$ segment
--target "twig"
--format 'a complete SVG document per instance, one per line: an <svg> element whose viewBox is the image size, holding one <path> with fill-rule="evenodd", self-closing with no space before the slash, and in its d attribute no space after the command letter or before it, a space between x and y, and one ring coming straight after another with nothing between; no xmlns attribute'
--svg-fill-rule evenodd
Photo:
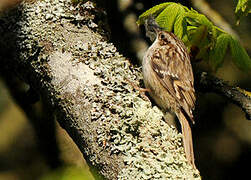
<svg viewBox="0 0 251 180"><path fill-rule="evenodd" d="M245 113L248 120L251 120L251 97L250 95L251 93L238 87L231 86L222 80L211 75L205 72L198 72L200 73L196 73L195 77L196 77L197 86L196 86L200 91L207 92L214 92L224 97L226 97L233 103L237 105L242 108L242 109Z"/></svg>

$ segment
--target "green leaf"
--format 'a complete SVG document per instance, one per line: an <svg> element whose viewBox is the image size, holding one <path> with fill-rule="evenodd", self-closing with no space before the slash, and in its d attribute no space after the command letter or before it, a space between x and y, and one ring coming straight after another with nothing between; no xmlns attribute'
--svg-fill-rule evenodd
<svg viewBox="0 0 251 180"><path fill-rule="evenodd" d="M237 25L239 25L240 20L243 16L247 16L249 12L250 14L251 12L251 1L249 0L239 0L236 7L235 12L235 14L237 18Z"/></svg>
<svg viewBox="0 0 251 180"><path fill-rule="evenodd" d="M151 8L139 16L139 18L136 23L139 25L140 25L144 24L145 20L146 18L147 20L147 17L151 15L155 16L165 9L167 6L171 4L171 2L166 2L168 3L163 3L155 6Z"/></svg>
<svg viewBox="0 0 251 180"><path fill-rule="evenodd" d="M250 71L251 69L251 60L246 51L240 44L237 40L232 37L230 43L230 47L233 58L233 62L235 63L237 67L244 71Z"/></svg>
<svg viewBox="0 0 251 180"><path fill-rule="evenodd" d="M191 12L186 12L185 15L186 18L188 18L188 23L194 26L206 25L210 30L213 26L212 22L211 22L202 14L200 14L196 12L190 11Z"/></svg>
<svg viewBox="0 0 251 180"><path fill-rule="evenodd" d="M202 41L206 38L208 33L208 29L207 26L203 25L202 25L198 27L190 30L189 33L190 44L193 45L199 46Z"/></svg>
<svg viewBox="0 0 251 180"><path fill-rule="evenodd" d="M223 33L217 37L215 47L210 51L209 56L209 63L214 71L216 71L223 63L225 54L231 40L232 39L230 35L225 33Z"/></svg>
<svg viewBox="0 0 251 180"><path fill-rule="evenodd" d="M184 13L185 11L182 5L174 3L173 3L168 6L157 16L156 21L161 27L170 32L173 30L174 24L178 15ZM180 28L182 28L181 26Z"/></svg>
<svg viewBox="0 0 251 180"><path fill-rule="evenodd" d="M179 38L183 40L183 35L186 34L187 34L187 26L186 22L184 18L184 16L185 15L182 14L178 15L174 24L174 34Z"/></svg>

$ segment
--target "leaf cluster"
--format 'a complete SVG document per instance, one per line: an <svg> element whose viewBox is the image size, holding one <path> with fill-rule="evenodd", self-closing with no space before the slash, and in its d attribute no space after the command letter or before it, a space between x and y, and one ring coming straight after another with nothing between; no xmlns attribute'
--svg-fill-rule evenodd
<svg viewBox="0 0 251 180"><path fill-rule="evenodd" d="M180 4L172 2L167 2L155 6L151 8L139 16L137 23L138 25L142 25L149 16L154 16L156 21L161 27L170 32L172 32L178 37L183 40L192 55L194 49L198 50L193 58L197 59L207 60L211 68L215 71L223 64L225 54L226 54L229 49L233 58L232 59L236 66L245 71L251 70L251 60L244 48L240 44L235 38L226 32L216 26L204 15L199 13L193 9L190 9Z"/></svg>
<svg viewBox="0 0 251 180"><path fill-rule="evenodd" d="M248 15L248 13L251 13L251 0L238 0L237 6L236 6L235 10L235 14L237 18L237 26L240 22L240 19L243 17Z"/></svg>

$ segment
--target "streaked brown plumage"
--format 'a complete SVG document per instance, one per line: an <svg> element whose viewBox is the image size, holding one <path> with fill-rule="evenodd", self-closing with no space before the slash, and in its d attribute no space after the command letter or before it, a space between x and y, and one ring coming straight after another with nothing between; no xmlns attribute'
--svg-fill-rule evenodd
<svg viewBox="0 0 251 180"><path fill-rule="evenodd" d="M177 38L173 33L165 31L160 28L151 16L145 23L147 34L152 40L156 37L154 42L149 48L146 53L143 60L143 70L144 82L147 89L150 89L150 95L158 105L160 107L165 111L170 110L175 113L181 123L185 153L189 162L195 167L191 129L187 118L191 120L194 123L192 111L195 105L195 95L193 74L189 56L185 46L182 41Z"/></svg>

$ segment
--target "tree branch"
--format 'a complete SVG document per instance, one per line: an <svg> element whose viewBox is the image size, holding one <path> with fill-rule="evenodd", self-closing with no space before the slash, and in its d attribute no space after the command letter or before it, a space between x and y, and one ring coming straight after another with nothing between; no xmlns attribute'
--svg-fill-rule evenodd
<svg viewBox="0 0 251 180"><path fill-rule="evenodd" d="M246 115L247 119L251 120L251 93L242 89L238 87L234 87L229 85L225 82L224 81L213 76L205 72L200 72L196 74L196 77L197 89L204 92L214 92L224 97L226 97L233 103L237 105L242 108Z"/></svg>
<svg viewBox="0 0 251 180"><path fill-rule="evenodd" d="M124 57L119 54L114 46L106 40L106 26L104 13L90 2L73 7L71 0L44 0L40 1L24 2L1 18L0 29L0 68L1 72L9 71L27 83L43 97L49 100L50 107L56 112L59 123L68 132L83 154L88 163L97 167L100 173L108 179L153 179L159 177L167 179L200 179L199 171L193 169L186 161L182 144L182 137L175 129L168 126L163 120L163 113L156 107L152 107L150 102L142 99L127 80L140 84L142 80L141 70L137 67L131 65Z"/></svg>

